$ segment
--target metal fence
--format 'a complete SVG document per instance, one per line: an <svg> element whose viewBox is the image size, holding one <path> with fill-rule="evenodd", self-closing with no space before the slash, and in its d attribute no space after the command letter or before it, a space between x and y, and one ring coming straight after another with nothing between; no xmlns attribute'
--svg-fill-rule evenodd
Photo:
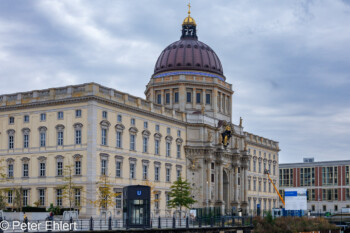
<svg viewBox="0 0 350 233"><path fill-rule="evenodd" d="M90 219L68 220L52 220L54 221L38 220L32 221L28 220L27 223L15 221L6 221L8 224L8 229L4 232L32 232L51 231L55 232L80 231L94 231L126 229L125 220L109 218L105 219L95 219L91 217ZM235 216L223 216L221 217L195 218L193 219L188 217L184 218L164 218L160 217L151 219L151 228L157 229L176 228L187 228L228 227L235 227L252 226L252 217L250 216L239 217ZM3 225L1 221L0 226L4 226ZM26 225L19 225L24 224Z"/></svg>

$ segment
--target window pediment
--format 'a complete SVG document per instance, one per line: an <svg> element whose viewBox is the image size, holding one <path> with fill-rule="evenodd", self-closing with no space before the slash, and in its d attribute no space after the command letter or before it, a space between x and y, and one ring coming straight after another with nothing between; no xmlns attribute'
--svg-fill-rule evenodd
<svg viewBox="0 0 350 233"><path fill-rule="evenodd" d="M60 131L64 130L65 126L61 124L59 124L55 126L56 130Z"/></svg>
<svg viewBox="0 0 350 233"><path fill-rule="evenodd" d="M63 160L64 158L64 156L60 155L55 156L55 159L58 160Z"/></svg>
<svg viewBox="0 0 350 233"><path fill-rule="evenodd" d="M82 128L83 126L84 125L80 123L77 123L73 124L74 129L78 130Z"/></svg>
<svg viewBox="0 0 350 233"><path fill-rule="evenodd" d="M30 129L28 128L23 128L22 130L23 134L29 134L30 133Z"/></svg>
<svg viewBox="0 0 350 233"><path fill-rule="evenodd" d="M130 134L131 133L137 134L138 133L138 129L135 127L130 127L129 130Z"/></svg>
<svg viewBox="0 0 350 233"><path fill-rule="evenodd" d="M116 131L121 131L122 132L125 128L126 127L122 124L116 124L115 127Z"/></svg>
<svg viewBox="0 0 350 233"><path fill-rule="evenodd" d="M154 136L155 139L160 140L162 137L163 136L159 133L155 133Z"/></svg>
<svg viewBox="0 0 350 233"><path fill-rule="evenodd" d="M15 130L11 129L9 129L8 131L7 129L7 133L9 136L13 136L15 134Z"/></svg>
<svg viewBox="0 0 350 233"><path fill-rule="evenodd" d="M103 128L107 128L107 130L110 126L111 125L109 121L105 120L102 120L100 123L101 127Z"/></svg>
<svg viewBox="0 0 350 233"><path fill-rule="evenodd" d="M169 135L168 134L165 138L165 139L167 142L171 142L173 139L173 137Z"/></svg>
<svg viewBox="0 0 350 233"><path fill-rule="evenodd" d="M38 128L39 132L46 132L47 131L47 127L43 126L41 126Z"/></svg>
<svg viewBox="0 0 350 233"><path fill-rule="evenodd" d="M183 143L183 139L181 138L177 138L176 141L177 144L182 144Z"/></svg>
<svg viewBox="0 0 350 233"><path fill-rule="evenodd" d="M5 161L9 164L13 164L15 160L13 158L9 158Z"/></svg>
<svg viewBox="0 0 350 233"><path fill-rule="evenodd" d="M142 133L143 136L148 137L151 135L150 131L148 130L143 130Z"/></svg>
<svg viewBox="0 0 350 233"><path fill-rule="evenodd" d="M40 156L39 158L38 156L38 160L41 162L45 162L47 158L44 156Z"/></svg>
<svg viewBox="0 0 350 233"><path fill-rule="evenodd" d="M29 162L30 160L30 158L26 157L21 158L21 161L24 162Z"/></svg>

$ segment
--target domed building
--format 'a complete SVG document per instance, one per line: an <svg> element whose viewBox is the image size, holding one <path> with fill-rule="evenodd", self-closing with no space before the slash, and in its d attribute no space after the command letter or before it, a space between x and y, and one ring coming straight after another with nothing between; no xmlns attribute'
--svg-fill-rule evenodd
<svg viewBox="0 0 350 233"><path fill-rule="evenodd" d="M198 201L191 207L201 209L198 213L204 214L208 208L216 209L216 214L236 214L240 207L245 214L255 214L259 203L263 211L277 206L278 198L263 171L269 169L274 183L278 186L278 142L244 131L242 118L236 125L232 120L232 85L226 82L222 63L212 47L198 40L196 23L189 13L182 23L182 33L179 40L165 47L155 62L154 73L146 87L144 99L107 87L95 83L91 83L10 94L0 96L0 154L3 159L7 177L14 182L0 183L0 189L7 189L8 208L14 208L12 201L19 192L24 206L34 206L47 207L51 204L62 208L71 206L79 211L81 217L99 216L107 213L116 218L122 218L123 198L122 190L124 186L141 184L152 186L152 216L172 216L175 210L168 207L170 186L177 178L182 177L190 182L192 189L192 196ZM112 185L111 190L117 194L116 198L104 205L94 205L90 203L99 203L101 184L107 180ZM67 180L67 175L74 184L72 199L66 198L64 185ZM68 175L65 166L70 168Z"/></svg>

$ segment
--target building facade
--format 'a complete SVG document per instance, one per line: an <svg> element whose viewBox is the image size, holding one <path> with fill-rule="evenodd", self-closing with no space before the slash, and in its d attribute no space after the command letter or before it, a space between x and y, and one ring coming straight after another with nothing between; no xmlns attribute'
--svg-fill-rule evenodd
<svg viewBox="0 0 350 233"><path fill-rule="evenodd" d="M153 199L152 208L154 215L171 215L172 211L168 206L170 185L180 176L189 180L193 190L192 196L197 200L193 208L212 207L219 207L223 214L242 208L244 212L253 213L258 203L266 210L275 206L277 198L264 174L264 169L270 169L274 180L278 185L278 142L243 131L242 119L239 124L232 124L232 85L226 82L221 63L215 52L206 44L198 40L195 20L188 14L182 25L181 39L166 47L157 60L154 73L146 87L144 99L93 83L4 95L0 96L0 154L7 181L0 184L6 191L9 206L13 205L15 189L20 190L23 205L35 205L46 207L50 205L67 207L68 203L61 187L67 180L67 166L71 178L74 182L73 206L80 209L81 214L87 216L99 215L102 209L92 205L99 195L99 184L102 177L108 177L108 181L113 187L114 192L119 193L126 185L144 184L152 186ZM121 195L117 195L114 205L103 207L117 217L121 217L122 209ZM224 147L222 133L229 128L232 135Z"/></svg>
<svg viewBox="0 0 350 233"><path fill-rule="evenodd" d="M314 162L314 159L304 159L304 163L296 163L280 164L279 180L281 193L284 198L284 188L301 187L307 189L307 202L308 210L312 213L323 213L327 212L336 213L340 213L342 208L345 207L350 208L350 189L349 176L350 160L340 161L330 161Z"/></svg>

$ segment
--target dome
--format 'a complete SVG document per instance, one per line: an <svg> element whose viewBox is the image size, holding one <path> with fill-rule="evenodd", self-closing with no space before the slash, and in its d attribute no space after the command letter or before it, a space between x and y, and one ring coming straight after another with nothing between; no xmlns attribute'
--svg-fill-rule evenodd
<svg viewBox="0 0 350 233"><path fill-rule="evenodd" d="M196 23L194 19L189 15L189 16L185 18L182 25L196 25Z"/></svg>
<svg viewBox="0 0 350 233"><path fill-rule="evenodd" d="M190 39L184 38L171 44L164 49L160 55L156 63L154 70L154 74L162 72L178 70L193 70L210 72L218 74L223 76L223 69L220 61L218 57L214 51L210 47L204 43L195 39Z"/></svg>

